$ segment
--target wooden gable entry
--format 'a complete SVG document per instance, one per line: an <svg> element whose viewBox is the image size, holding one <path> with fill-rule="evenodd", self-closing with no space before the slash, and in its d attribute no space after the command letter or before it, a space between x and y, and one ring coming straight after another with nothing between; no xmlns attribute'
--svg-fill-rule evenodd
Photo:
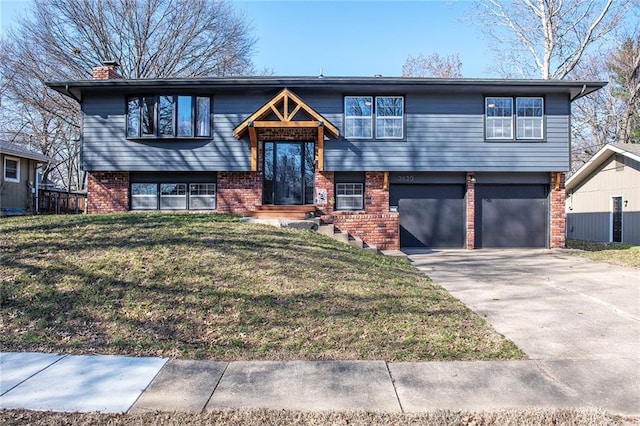
<svg viewBox="0 0 640 426"><path fill-rule="evenodd" d="M258 171L258 129L263 128L317 128L317 142L318 150L317 169L323 172L324 154L324 140L325 134L330 137L338 138L339 130L331 123L313 109L287 88L285 88L235 128L233 134L238 140L248 133L251 145L251 171ZM302 111L310 120L296 120L296 116ZM276 120L266 120L270 116L276 116Z"/></svg>

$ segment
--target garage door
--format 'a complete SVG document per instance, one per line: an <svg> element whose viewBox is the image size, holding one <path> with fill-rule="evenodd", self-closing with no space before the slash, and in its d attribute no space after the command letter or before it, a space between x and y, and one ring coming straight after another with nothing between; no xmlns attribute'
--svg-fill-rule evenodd
<svg viewBox="0 0 640 426"><path fill-rule="evenodd" d="M402 247L464 248L465 240L465 205L464 201L465 191L463 185L447 184L437 185L394 185L391 189L391 201L398 206L400 220L400 243Z"/></svg>
<svg viewBox="0 0 640 426"><path fill-rule="evenodd" d="M541 247L546 247L547 241L548 203L547 199L548 185L475 185L476 201L475 205L476 213L475 222L476 248Z"/></svg>

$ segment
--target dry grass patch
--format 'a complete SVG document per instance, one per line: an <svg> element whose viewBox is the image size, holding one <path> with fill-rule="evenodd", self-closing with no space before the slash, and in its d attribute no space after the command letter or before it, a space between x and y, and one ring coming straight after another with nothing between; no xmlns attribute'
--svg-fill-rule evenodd
<svg viewBox="0 0 640 426"><path fill-rule="evenodd" d="M635 246L618 243L602 243L579 240L569 239L566 244L568 248L581 250L577 254L581 256L596 260L629 267L640 268L640 246Z"/></svg>
<svg viewBox="0 0 640 426"><path fill-rule="evenodd" d="M179 425L183 426L200 425L226 425L267 426L286 425L309 426L332 425L372 426L393 425L438 426L487 426L491 425L512 426L541 425L588 426L596 426L632 424L634 419L615 418L598 409L584 409L580 410L566 409L547 410L541 409L527 409L525 410L508 410L493 412L436 411L416 414L396 413L340 412L302 412L283 410L226 410L194 414L184 413L149 413L133 415L121 414L77 413L58 413L17 410L0 410L0 421L7 426L20 425L45 426L71 426L90 425L94 426L143 425Z"/></svg>
<svg viewBox="0 0 640 426"><path fill-rule="evenodd" d="M435 360L521 359L522 353L457 300L402 259L391 258L359 250L312 232L238 223L236 217L221 215L161 214L122 214L116 215L24 217L0 220L3 259L0 274L0 296L3 331L0 340L4 351L35 351L86 354L94 353L224 360L259 360L326 359Z"/></svg>

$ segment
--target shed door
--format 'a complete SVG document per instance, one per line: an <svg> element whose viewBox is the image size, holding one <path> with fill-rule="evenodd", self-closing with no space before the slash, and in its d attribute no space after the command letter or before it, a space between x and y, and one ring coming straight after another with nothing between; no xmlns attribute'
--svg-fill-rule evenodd
<svg viewBox="0 0 640 426"><path fill-rule="evenodd" d="M612 219L612 242L622 243L622 227L623 226L622 219L622 197L613 197Z"/></svg>
<svg viewBox="0 0 640 426"><path fill-rule="evenodd" d="M475 205L476 213L475 223L476 241L476 248L503 248L534 247L543 248L547 246L548 200L548 185L476 185L476 201Z"/></svg>
<svg viewBox="0 0 640 426"><path fill-rule="evenodd" d="M465 206L464 201L465 191L463 185L447 184L432 185L393 185L391 198L397 201L400 220L400 243L402 247L464 248L465 240Z"/></svg>

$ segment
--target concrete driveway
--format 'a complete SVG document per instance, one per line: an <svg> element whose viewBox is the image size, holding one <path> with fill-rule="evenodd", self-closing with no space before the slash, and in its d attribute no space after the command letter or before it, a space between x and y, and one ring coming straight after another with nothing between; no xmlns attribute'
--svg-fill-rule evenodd
<svg viewBox="0 0 640 426"><path fill-rule="evenodd" d="M596 395L596 400L611 400L640 408L640 270L591 261L559 250L449 250L451 251L409 252L409 260L474 311L483 317L500 333L515 342L546 375L569 393Z"/></svg>

